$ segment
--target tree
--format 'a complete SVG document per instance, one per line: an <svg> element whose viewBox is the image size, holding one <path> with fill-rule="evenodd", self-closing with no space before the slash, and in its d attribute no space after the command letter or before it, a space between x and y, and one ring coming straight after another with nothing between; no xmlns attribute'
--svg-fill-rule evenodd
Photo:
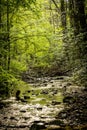
<svg viewBox="0 0 87 130"><path fill-rule="evenodd" d="M13 85L15 81L17 82L18 81L14 79L16 78L15 77L17 78L17 74L16 74L14 78L14 73L12 72L15 72L11 70L12 53L12 43L13 45L11 37L12 32L11 31L13 24L13 18L15 14L16 14L19 9L20 8L24 8L24 7L28 8L29 7L30 9L30 4L31 6L32 2L36 2L33 0L21 1L15 0L17 1L5 0L7 1L3 0L4 1L0 0L0 85L1 83L0 88L0 92L1 94L5 94L5 96L8 96L10 91L9 91ZM4 96L2 95L0 95L0 96Z"/></svg>

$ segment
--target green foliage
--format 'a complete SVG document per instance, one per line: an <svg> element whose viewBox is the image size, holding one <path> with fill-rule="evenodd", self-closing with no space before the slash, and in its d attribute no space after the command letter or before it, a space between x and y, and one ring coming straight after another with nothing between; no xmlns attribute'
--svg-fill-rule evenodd
<svg viewBox="0 0 87 130"><path fill-rule="evenodd" d="M86 67L82 67L81 69L80 67L78 71L77 69L73 71L75 72L72 73L72 78L71 79L72 81L80 86L82 86L87 87L87 71Z"/></svg>
<svg viewBox="0 0 87 130"><path fill-rule="evenodd" d="M15 77L7 71L2 69L1 65L0 68L0 97L4 97L2 98L10 96L11 92L12 92L14 87L15 87L17 81Z"/></svg>
<svg viewBox="0 0 87 130"><path fill-rule="evenodd" d="M80 86L87 86L87 66L86 68L87 64L87 55L86 51L87 45L87 41L84 41L85 33L79 33L79 34L75 36L73 32L74 31L70 32L69 31L68 38L68 42L66 44L64 53L64 57L68 56L67 57L66 62L66 69L70 71L71 71L72 79L72 80Z"/></svg>
<svg viewBox="0 0 87 130"><path fill-rule="evenodd" d="M12 56L11 65L11 69L15 70L19 70L20 72L25 69L24 68L34 66L40 67L40 66L44 68L45 67L51 66L51 65L54 61L56 65L56 60L61 59L59 58L62 54L61 52L62 46L62 40L60 39L61 33L62 35L61 29L62 31L61 27L56 28L56 34L54 34L54 27L50 22L50 11L45 12L47 11L46 10L45 6L48 6L49 8L49 2L45 1L46 2L44 5L44 1L39 1L41 0L37 1L35 7L39 6L38 7L38 11L37 14L35 13L31 10L31 11L24 8L19 8L18 12L15 15L12 22L13 22L13 26L11 29L11 50L11 58ZM39 18L38 16L39 13ZM15 63L15 67L14 65ZM46 4L48 5L45 5ZM54 6L53 7L54 9ZM23 66L23 69L22 67Z"/></svg>
<svg viewBox="0 0 87 130"><path fill-rule="evenodd" d="M11 70L13 74L17 77L18 76L19 78L19 76L22 72L26 70L26 63L23 63L21 60L21 62L16 60L12 60L11 65L10 72Z"/></svg>

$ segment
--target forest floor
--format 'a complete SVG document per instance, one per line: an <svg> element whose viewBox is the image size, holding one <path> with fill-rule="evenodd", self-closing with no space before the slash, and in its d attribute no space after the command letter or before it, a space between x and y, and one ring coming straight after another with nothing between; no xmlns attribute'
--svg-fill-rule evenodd
<svg viewBox="0 0 87 130"><path fill-rule="evenodd" d="M20 87L21 95L20 93L20 98L19 102L15 97L9 97L11 98L5 100L1 100L0 105L0 130L87 130L87 90L76 85L74 85L70 82L68 81L68 77L64 76L60 77L52 77L36 78L34 81L34 82L30 80L29 82L29 86L25 87Z"/></svg>

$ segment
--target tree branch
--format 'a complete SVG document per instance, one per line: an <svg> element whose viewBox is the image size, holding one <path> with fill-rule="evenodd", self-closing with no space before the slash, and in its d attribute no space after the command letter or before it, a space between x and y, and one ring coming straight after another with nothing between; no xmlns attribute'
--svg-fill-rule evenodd
<svg viewBox="0 0 87 130"><path fill-rule="evenodd" d="M52 1L56 7L56 8L59 13L59 9L57 3L56 4L55 0L52 0Z"/></svg>

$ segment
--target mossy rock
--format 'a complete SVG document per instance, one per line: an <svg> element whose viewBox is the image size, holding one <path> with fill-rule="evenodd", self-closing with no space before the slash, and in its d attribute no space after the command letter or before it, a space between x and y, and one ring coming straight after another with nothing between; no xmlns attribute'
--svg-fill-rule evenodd
<svg viewBox="0 0 87 130"><path fill-rule="evenodd" d="M59 126L64 124L63 121L59 120L54 120L50 122L47 124L52 125L59 125Z"/></svg>
<svg viewBox="0 0 87 130"><path fill-rule="evenodd" d="M63 103L74 103L76 101L75 97L74 97L70 95L69 96L65 96L63 100Z"/></svg>

